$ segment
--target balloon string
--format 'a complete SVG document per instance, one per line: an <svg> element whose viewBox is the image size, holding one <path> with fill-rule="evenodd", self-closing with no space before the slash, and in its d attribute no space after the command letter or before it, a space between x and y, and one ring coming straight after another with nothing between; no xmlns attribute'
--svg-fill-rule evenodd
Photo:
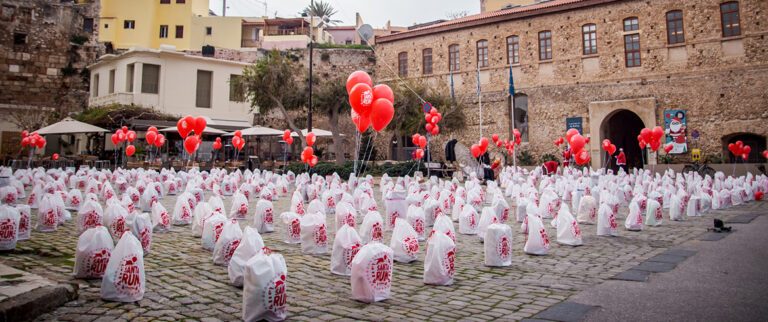
<svg viewBox="0 0 768 322"><path fill-rule="evenodd" d="M361 173L362 173L365 166L366 160L366 156L371 139L371 137L370 135L368 141L363 151L363 158L362 158L360 167L358 170L360 171L356 171L355 174L357 176Z"/></svg>
<svg viewBox="0 0 768 322"><path fill-rule="evenodd" d="M364 175L367 171L368 170L367 163L370 159L372 157L372 153L374 149L374 145L370 145L370 150L368 153L367 157L363 156L365 157L364 160L366 166L362 171L361 175ZM373 135L374 140L377 136L379 132L374 132L374 137ZM370 143L371 139L370 135L369 138L368 143Z"/></svg>

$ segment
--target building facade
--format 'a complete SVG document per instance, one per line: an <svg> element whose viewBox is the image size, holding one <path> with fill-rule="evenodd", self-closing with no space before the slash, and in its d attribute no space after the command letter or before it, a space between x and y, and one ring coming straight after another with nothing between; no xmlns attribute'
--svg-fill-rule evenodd
<svg viewBox="0 0 768 322"><path fill-rule="evenodd" d="M489 11L495 11L507 8L525 5L531 4L536 2L540 2L543 0L480 0L481 12L482 13Z"/></svg>
<svg viewBox="0 0 768 322"><path fill-rule="evenodd" d="M553 142L569 128L579 126L591 142L588 146L594 167L600 167L606 158L600 147L602 139L610 139L626 152L629 164L656 163L656 155L643 153L637 145L638 130L682 121L685 153L674 154L679 162L690 161L690 149L699 148L703 155L718 154L728 158L727 144L738 139L752 145L751 162L766 161L759 155L765 148L768 131L764 125L768 118L768 46L767 33L768 2L757 0L724 1L622 0L554 0L500 11L488 12L388 36L377 37L377 71L387 70L386 64L405 78L420 78L433 84L449 84L452 78L457 98L464 102L468 123L465 128L444 131L435 139L441 147L452 136L468 146L491 134L509 137L514 126L524 132L522 149L539 156L548 153L560 155ZM510 70L514 78L515 108L510 109L509 90ZM674 126L666 138L679 140L680 126ZM478 107L478 80L481 93L482 119ZM380 72L379 77L394 81L395 75Z"/></svg>
<svg viewBox="0 0 768 322"><path fill-rule="evenodd" d="M164 46L158 50L152 49L134 48L120 55L103 55L100 61L90 66L91 84L89 106L94 107L116 105L134 105L152 108L162 113L181 116L187 115L206 116L221 123L238 123L244 128L252 125L253 115L259 111L250 111L250 105L244 98L244 94L237 81L247 63L190 55L180 52L169 46Z"/></svg>

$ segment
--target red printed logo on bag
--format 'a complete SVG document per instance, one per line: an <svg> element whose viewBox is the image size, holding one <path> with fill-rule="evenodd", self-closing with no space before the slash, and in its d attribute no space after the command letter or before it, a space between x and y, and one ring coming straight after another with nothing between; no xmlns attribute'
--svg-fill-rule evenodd
<svg viewBox="0 0 768 322"><path fill-rule="evenodd" d="M290 223L288 231L289 235L290 240L299 240L300 238L300 220L297 218Z"/></svg>
<svg viewBox="0 0 768 322"><path fill-rule="evenodd" d="M467 222L469 226L469 228L473 230L476 229L477 225L476 214L473 212L467 216Z"/></svg>
<svg viewBox="0 0 768 322"><path fill-rule="evenodd" d="M156 195L152 195L154 196L151 196L149 205L150 207L154 205L154 203L158 202L158 197Z"/></svg>
<svg viewBox="0 0 768 322"><path fill-rule="evenodd" d="M101 226L101 218L96 211L90 211L85 214L84 213L84 218L83 229L86 229Z"/></svg>
<svg viewBox="0 0 768 322"><path fill-rule="evenodd" d="M372 288L377 291L382 291L390 289L391 283L392 267L391 260L386 252L381 252L373 256L373 257L366 267L366 277L367 281Z"/></svg>
<svg viewBox="0 0 768 322"><path fill-rule="evenodd" d="M196 204L195 199L191 198L188 198L187 200L190 210L193 209L194 209L195 205Z"/></svg>
<svg viewBox="0 0 768 322"><path fill-rule="evenodd" d="M56 213L54 209L49 209L45 214L43 220L44 218L44 225L50 227L54 227L57 223L57 217Z"/></svg>
<svg viewBox="0 0 768 322"><path fill-rule="evenodd" d="M350 269L352 261L360 249L361 245L357 242L355 242L355 243L343 249L343 256L345 260L345 264L347 269Z"/></svg>
<svg viewBox="0 0 768 322"><path fill-rule="evenodd" d="M550 242L549 241L548 236L545 229L543 227L539 232L541 236L544 246L544 247L548 249L549 247Z"/></svg>
<svg viewBox="0 0 768 322"><path fill-rule="evenodd" d="M502 222L506 222L508 218L508 216L509 208L504 208L502 214L502 219L501 217Z"/></svg>
<svg viewBox="0 0 768 322"><path fill-rule="evenodd" d="M147 251L149 247L151 242L151 233L150 229L145 227L140 232L141 242L143 250Z"/></svg>
<svg viewBox="0 0 768 322"><path fill-rule="evenodd" d="M390 227L395 227L395 223L397 218L400 216L398 212L399 211L394 211L390 216Z"/></svg>
<svg viewBox="0 0 768 322"><path fill-rule="evenodd" d="M279 275L275 275L268 283L264 290L264 302L266 306L266 309L272 312L279 317L284 317L286 313L286 282L284 273Z"/></svg>
<svg viewBox="0 0 768 322"><path fill-rule="evenodd" d="M0 243L6 245L14 242L16 239L17 228L13 220L7 218L0 223Z"/></svg>
<svg viewBox="0 0 768 322"><path fill-rule="evenodd" d="M141 291L140 270L138 266L138 259L136 255L128 255L122 259L116 273L117 278L114 283L114 285L118 293L134 296L138 295Z"/></svg>
<svg viewBox="0 0 768 322"><path fill-rule="evenodd" d="M614 214L612 212L609 216L609 225L612 231L615 231L617 228L617 222Z"/></svg>
<svg viewBox="0 0 768 322"><path fill-rule="evenodd" d="M314 229L313 234L315 242L318 247L326 247L327 245L327 236L325 223L320 225L316 225Z"/></svg>
<svg viewBox="0 0 768 322"><path fill-rule="evenodd" d="M505 236L504 235L499 241L496 248L497 254L500 259L500 260L504 261L508 260L511 255L511 243L509 239Z"/></svg>
<svg viewBox="0 0 768 322"><path fill-rule="evenodd" d="M237 212L239 216L244 217L247 215L248 207L249 206L245 203L241 203L239 207Z"/></svg>
<svg viewBox="0 0 768 322"><path fill-rule="evenodd" d="M225 245L224 246L224 259L225 265L228 265L232 257L234 252L237 248L239 245L241 241L240 239L233 239L235 240L231 240Z"/></svg>
<svg viewBox="0 0 768 322"><path fill-rule="evenodd" d="M576 238L581 238L581 233L578 225L576 221L574 220L571 225L573 233Z"/></svg>
<svg viewBox="0 0 768 322"><path fill-rule="evenodd" d="M22 213L20 217L19 225L18 229L19 233L25 233L29 231L30 227L30 218L29 214L23 213Z"/></svg>
<svg viewBox="0 0 768 322"><path fill-rule="evenodd" d="M214 227L215 236L214 243L218 240L223 229L224 223L224 221L223 221L219 223Z"/></svg>
<svg viewBox="0 0 768 322"><path fill-rule="evenodd" d="M247 190L242 190L243 195L246 197L247 200L250 196L250 192Z"/></svg>
<svg viewBox="0 0 768 322"><path fill-rule="evenodd" d="M335 200L333 196L329 196L327 199L327 208L335 208Z"/></svg>
<svg viewBox="0 0 768 322"><path fill-rule="evenodd" d="M130 198L134 203L139 202L140 198L139 194L135 193L132 193L130 196Z"/></svg>
<svg viewBox="0 0 768 322"><path fill-rule="evenodd" d="M353 228L355 227L355 215L352 213L348 213L346 217L346 221L345 221L347 225Z"/></svg>
<svg viewBox="0 0 768 322"><path fill-rule="evenodd" d="M189 220L191 216L190 212L190 208L184 207L182 207L181 215L181 219L184 221L188 221Z"/></svg>
<svg viewBox="0 0 768 322"><path fill-rule="evenodd" d="M33 193L31 193L27 203L27 205L33 205L36 199L36 195Z"/></svg>
<svg viewBox="0 0 768 322"><path fill-rule="evenodd" d="M167 227L170 223L170 220L167 212L161 212L160 216L160 220L162 225Z"/></svg>
<svg viewBox="0 0 768 322"><path fill-rule="evenodd" d="M101 248L93 251L87 259L86 264L85 271L85 275L89 277L102 277L104 273L108 263L111 254L111 250L107 248Z"/></svg>
<svg viewBox="0 0 768 322"><path fill-rule="evenodd" d="M264 217L264 223L270 225L274 224L273 223L273 210L272 208L268 208L265 210Z"/></svg>
<svg viewBox="0 0 768 322"><path fill-rule="evenodd" d="M424 221L420 218L416 218L413 223L413 227L417 234L419 235L423 235L424 231Z"/></svg>
<svg viewBox="0 0 768 322"><path fill-rule="evenodd" d="M383 232L382 225L378 222L376 222L372 225L371 230L371 240L373 241L377 241L381 242L383 239Z"/></svg>
<svg viewBox="0 0 768 322"><path fill-rule="evenodd" d="M403 248L406 253L410 256L415 256L419 249L418 240L412 237L408 237L403 240Z"/></svg>
<svg viewBox="0 0 768 322"><path fill-rule="evenodd" d="M303 201L299 201L296 205L296 210L295 212L300 215L301 215L305 214L305 210L304 206Z"/></svg>
<svg viewBox="0 0 768 322"><path fill-rule="evenodd" d="M594 220L596 217L597 212L597 208L592 208L590 212L589 218L592 220Z"/></svg>
<svg viewBox="0 0 768 322"><path fill-rule="evenodd" d="M659 207L657 207L655 214L655 219L658 220L659 220L663 219L662 208L660 205Z"/></svg>
<svg viewBox="0 0 768 322"><path fill-rule="evenodd" d="M116 218L111 227L115 237L120 238L125 230L125 220L123 217L120 217Z"/></svg>
<svg viewBox="0 0 768 322"><path fill-rule="evenodd" d="M455 248L451 248L445 253L441 262L442 269L445 274L450 278L452 279L454 276L454 270L455 252Z"/></svg>

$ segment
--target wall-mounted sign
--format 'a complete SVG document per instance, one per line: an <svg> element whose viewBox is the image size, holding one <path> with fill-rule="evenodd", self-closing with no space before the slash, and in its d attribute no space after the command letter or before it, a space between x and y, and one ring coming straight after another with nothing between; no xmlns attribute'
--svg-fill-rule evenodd
<svg viewBox="0 0 768 322"><path fill-rule="evenodd" d="M566 131L572 128L578 130L579 134L583 134L583 132L582 117L572 117L570 118L566 118Z"/></svg>
<svg viewBox="0 0 768 322"><path fill-rule="evenodd" d="M675 154L681 154L687 152L686 124L687 122L685 110L669 110L664 112L665 124L666 144L672 143L673 149L668 153Z"/></svg>

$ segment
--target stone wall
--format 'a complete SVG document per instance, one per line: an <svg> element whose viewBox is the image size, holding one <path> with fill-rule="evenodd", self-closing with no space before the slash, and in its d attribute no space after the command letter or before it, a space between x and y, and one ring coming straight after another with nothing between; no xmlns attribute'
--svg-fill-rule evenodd
<svg viewBox="0 0 768 322"><path fill-rule="evenodd" d="M549 14L390 41L379 40L377 47L377 69L385 69L384 63L397 71L398 53L407 52L409 77L448 79L448 46L455 43L460 45L460 70L453 74L457 95L468 101L467 127L450 132L444 131L435 140L441 145L453 136L468 146L479 140L479 118L477 102L476 42L482 39L489 40L489 67L480 69L479 76L482 88L483 114L483 136L495 133L507 138L510 131L509 109L506 93L510 67L507 63L506 36L517 35L520 41L520 63L511 65L517 93L527 95L531 140L520 148L533 152L537 156L555 152L554 139L565 134L565 117L583 117L585 134L592 136L592 149L597 151L600 133L590 133L590 123L602 120L591 120L588 107L591 102L645 98L655 98L655 124L645 124L646 127L663 126L663 110L685 108L688 112L688 129L698 129L702 134L700 145L704 153L715 153L723 151L721 139L733 133L749 132L764 136L768 135L768 129L763 125L768 119L768 62L768 26L763 23L768 16L768 2L757 0L740 0L741 36L722 38L719 0L693 1L654 0L650 1L623 1ZM623 35L634 33L623 31L623 19L638 16L642 63L641 67L625 67ZM667 45L665 13L671 10L683 10L685 44ZM581 26L590 23L596 24L598 54L583 55ZM553 59L545 61L538 60L538 31L551 30ZM433 75L422 75L421 51L426 48L433 48Z"/></svg>

